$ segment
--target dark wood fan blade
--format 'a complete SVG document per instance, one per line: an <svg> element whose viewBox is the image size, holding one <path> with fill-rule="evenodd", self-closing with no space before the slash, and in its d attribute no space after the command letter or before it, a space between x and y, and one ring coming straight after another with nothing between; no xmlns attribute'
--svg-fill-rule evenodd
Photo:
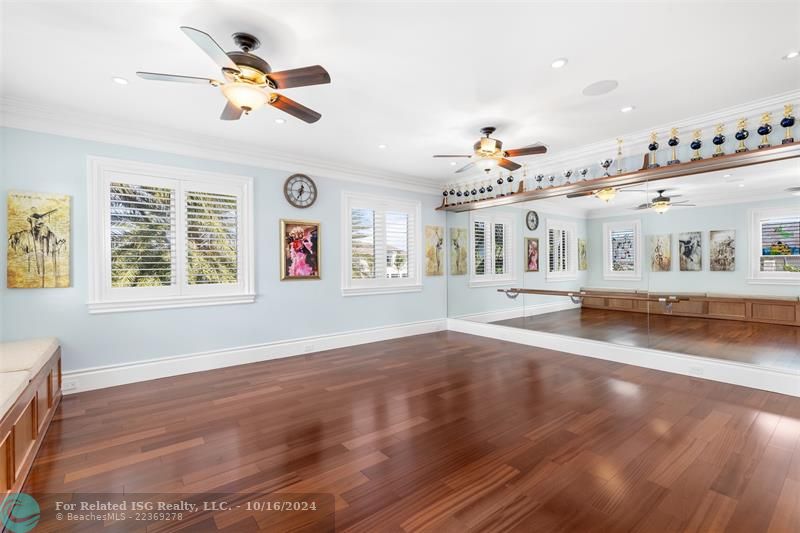
<svg viewBox="0 0 800 533"><path fill-rule="evenodd" d="M513 171L521 168L521 165L510 160L503 158L498 161L498 165L506 170Z"/></svg>
<svg viewBox="0 0 800 533"><path fill-rule="evenodd" d="M434 158L462 158L466 157L467 158L471 157L471 155L433 155Z"/></svg>
<svg viewBox="0 0 800 533"><path fill-rule="evenodd" d="M471 162L457 170L456 169L456 173L460 173L465 171L469 169L475 165L475 162Z"/></svg>
<svg viewBox="0 0 800 533"><path fill-rule="evenodd" d="M547 148L543 145L539 144L535 144L527 147L516 149L512 149L505 152L506 157L514 157L547 153Z"/></svg>
<svg viewBox="0 0 800 533"><path fill-rule="evenodd" d="M208 34L194 28L183 26L180 29L197 45L218 65L222 68L229 69L238 72L239 70L237 66L213 38Z"/></svg>
<svg viewBox="0 0 800 533"><path fill-rule="evenodd" d="M185 83L212 85L219 84L216 80L206 78L187 76L158 73L146 72L135 72L138 76L144 79L158 81L180 82Z"/></svg>
<svg viewBox="0 0 800 533"><path fill-rule="evenodd" d="M278 95L276 94L270 104L275 107L295 117L308 123L313 123L317 121L321 118L321 114L306 107L282 95Z"/></svg>
<svg viewBox="0 0 800 533"><path fill-rule="evenodd" d="M239 120L243 114L243 110L228 101L220 117L221 120Z"/></svg>
<svg viewBox="0 0 800 533"><path fill-rule="evenodd" d="M273 81L277 89L281 89L331 83L330 74L320 65L299 68L276 72L271 72L266 76Z"/></svg>
<svg viewBox="0 0 800 533"><path fill-rule="evenodd" d="M652 205L652 204L647 203L645 204L641 204L633 209L637 210L641 210L648 209L653 206Z"/></svg>
<svg viewBox="0 0 800 533"><path fill-rule="evenodd" d="M566 198L577 198L591 196L596 192L594 191L587 191L585 192L575 193L571 193L566 195Z"/></svg>
<svg viewBox="0 0 800 533"><path fill-rule="evenodd" d="M681 203L672 203L669 205L676 207L695 207L696 205L697 204Z"/></svg>

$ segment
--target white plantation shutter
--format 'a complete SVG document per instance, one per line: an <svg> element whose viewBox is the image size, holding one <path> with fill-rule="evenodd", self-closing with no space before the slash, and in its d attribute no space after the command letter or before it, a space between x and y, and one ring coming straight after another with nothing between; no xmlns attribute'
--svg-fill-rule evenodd
<svg viewBox="0 0 800 533"><path fill-rule="evenodd" d="M486 271L485 269L486 249L487 247L486 222L482 221L474 221L473 225L474 259L474 274L477 276L485 275Z"/></svg>
<svg viewBox="0 0 800 533"><path fill-rule="evenodd" d="M547 269L545 275L547 281L567 281L577 279L577 227L575 222L546 219L546 251Z"/></svg>
<svg viewBox="0 0 800 533"><path fill-rule="evenodd" d="M760 224L761 248L759 268L761 272L800 272L800 215L783 217L763 219Z"/></svg>
<svg viewBox="0 0 800 533"><path fill-rule="evenodd" d="M419 223L420 207L418 202L405 202L379 197L366 196L344 193L343 198L343 230L345 234L345 266L343 278L343 294L352 295L401 290L419 290L420 265L419 240L420 227Z"/></svg>
<svg viewBox="0 0 800 533"><path fill-rule="evenodd" d="M621 279L636 280L641 279L642 248L641 243L641 222L637 219L620 221L603 224L603 271L604 279Z"/></svg>
<svg viewBox="0 0 800 533"><path fill-rule="evenodd" d="M504 238L505 232L505 226L501 223L494 223L494 254L495 274L505 274L505 242Z"/></svg>
<svg viewBox="0 0 800 533"><path fill-rule="evenodd" d="M238 282L238 234L239 218L238 199L237 195L189 190L185 192L185 220L186 280L188 285L234 284Z"/></svg>
<svg viewBox="0 0 800 533"><path fill-rule="evenodd" d="M489 285L504 285L513 280L513 241L511 236L512 230L511 220L508 216L476 214L471 216L470 230L471 252L470 286Z"/></svg>
<svg viewBox="0 0 800 533"><path fill-rule="evenodd" d="M610 252L611 270L617 272L633 271L635 268L634 229L622 229L620 230L612 230L609 235L610 243Z"/></svg>
<svg viewBox="0 0 800 533"><path fill-rule="evenodd" d="M559 273L568 271L570 261L569 254L569 232L565 229L550 229L548 232L548 248L549 252L548 259L548 264L549 272Z"/></svg>

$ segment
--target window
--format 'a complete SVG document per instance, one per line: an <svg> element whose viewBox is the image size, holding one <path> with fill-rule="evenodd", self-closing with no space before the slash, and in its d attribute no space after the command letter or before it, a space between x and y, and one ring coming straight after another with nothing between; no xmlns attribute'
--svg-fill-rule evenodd
<svg viewBox="0 0 800 533"><path fill-rule="evenodd" d="M90 237L89 256L90 284L89 311L95 313L253 302L253 254L251 202L252 179L133 162L91 157L89 161L89 225Z"/></svg>
<svg viewBox="0 0 800 533"><path fill-rule="evenodd" d="M546 281L564 281L577 280L577 232L575 223L556 220L547 219L546 226L547 237L546 244L547 269L546 274Z"/></svg>
<svg viewBox="0 0 800 533"><path fill-rule="evenodd" d="M512 219L508 216L498 215L483 215L473 214L470 218L471 263L470 268L470 286L505 285L514 280L513 259Z"/></svg>
<svg viewBox="0 0 800 533"><path fill-rule="evenodd" d="M415 291L421 290L421 254L419 250L421 244L420 229L421 209L420 203L366 195L343 193L343 232L344 240L342 293L346 296Z"/></svg>
<svg viewBox="0 0 800 533"><path fill-rule="evenodd" d="M750 210L750 236L751 266L750 283L785 284L800 284L800 208L772 208L774 209Z"/></svg>
<svg viewBox="0 0 800 533"><path fill-rule="evenodd" d="M630 220L603 224L604 241L603 245L604 263L604 279L611 280L615 279L626 280L641 280L641 257L642 253L641 240L641 225L639 220Z"/></svg>

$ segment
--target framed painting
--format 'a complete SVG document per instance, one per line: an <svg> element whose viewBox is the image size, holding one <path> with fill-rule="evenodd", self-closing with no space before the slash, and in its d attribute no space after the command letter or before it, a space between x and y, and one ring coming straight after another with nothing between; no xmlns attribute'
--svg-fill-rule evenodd
<svg viewBox="0 0 800 533"><path fill-rule="evenodd" d="M281 219L280 224L280 236L282 244L281 259L281 280L320 279L320 222L289 220Z"/></svg>
<svg viewBox="0 0 800 533"><path fill-rule="evenodd" d="M526 255L525 272L539 272L540 257L539 240L538 238L525 238L525 247Z"/></svg>
<svg viewBox="0 0 800 533"><path fill-rule="evenodd" d="M450 275L466 275L467 271L467 260L468 236L466 228L450 227Z"/></svg>
<svg viewBox="0 0 800 533"><path fill-rule="evenodd" d="M7 264L7 288L64 288L70 286L71 241L70 210L70 197L65 195L29 192L9 192L7 202L7 229L8 233Z"/></svg>
<svg viewBox="0 0 800 533"><path fill-rule="evenodd" d="M663 234L661 235L651 235L649 241L649 252L652 272L669 272L672 266L671 255L671 234Z"/></svg>
<svg viewBox="0 0 800 533"><path fill-rule="evenodd" d="M735 250L736 246L735 235L735 230L718 230L716 231L710 231L709 245L710 263L710 271L735 271Z"/></svg>
<svg viewBox="0 0 800 533"><path fill-rule="evenodd" d="M444 274L444 228L440 226L425 226L425 250L426 264L425 273L429 276L440 276Z"/></svg>
<svg viewBox="0 0 800 533"><path fill-rule="evenodd" d="M702 271L702 232L686 232L678 234L680 255L679 262L680 271Z"/></svg>
<svg viewBox="0 0 800 533"><path fill-rule="evenodd" d="M578 246L578 271L584 271L588 270L587 240L578 238L577 242Z"/></svg>

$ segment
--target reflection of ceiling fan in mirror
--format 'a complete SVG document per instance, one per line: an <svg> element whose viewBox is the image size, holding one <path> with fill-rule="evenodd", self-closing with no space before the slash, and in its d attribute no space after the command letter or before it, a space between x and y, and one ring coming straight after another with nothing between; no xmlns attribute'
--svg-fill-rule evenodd
<svg viewBox="0 0 800 533"><path fill-rule="evenodd" d="M694 207L696 204L691 204L686 200L676 202L672 202L671 199L682 195L674 195L670 197L664 195L667 189L657 190L658 195L649 202L640 205L634 208L636 210L652 209L657 213L662 214L669 210L672 207Z"/></svg>
<svg viewBox="0 0 800 533"><path fill-rule="evenodd" d="M578 198L582 197L593 196L607 203L614 199L618 192L632 192L645 193L648 191L637 189L620 189L612 187L603 188L595 190L576 193L571 193L566 195L566 198Z"/></svg>
<svg viewBox="0 0 800 533"><path fill-rule="evenodd" d="M539 142L523 148L507 150L502 149L502 141L489 137L497 129L493 127L483 127L480 132L484 135L473 146L473 155L434 155L433 158L467 158L471 160L468 164L457 170L456 173L461 173L474 167L489 172L496 167L500 167L510 171L520 169L521 165L507 158L547 153L547 148Z"/></svg>
<svg viewBox="0 0 800 533"><path fill-rule="evenodd" d="M138 76L148 80L167 81L209 85L213 87L219 87L227 102L220 118L224 120L238 120L242 114L247 114L265 105L270 105L308 123L313 123L321 118L321 114L273 91L283 89L330 83L330 76L322 66L317 65L277 72L273 72L269 64L263 59L250 52L259 47L260 41L255 37L247 33L233 33L234 41L241 51L225 52L209 34L196 29L184 26L180 29L210 57L221 69L223 81L207 78L145 72L137 72Z"/></svg>

